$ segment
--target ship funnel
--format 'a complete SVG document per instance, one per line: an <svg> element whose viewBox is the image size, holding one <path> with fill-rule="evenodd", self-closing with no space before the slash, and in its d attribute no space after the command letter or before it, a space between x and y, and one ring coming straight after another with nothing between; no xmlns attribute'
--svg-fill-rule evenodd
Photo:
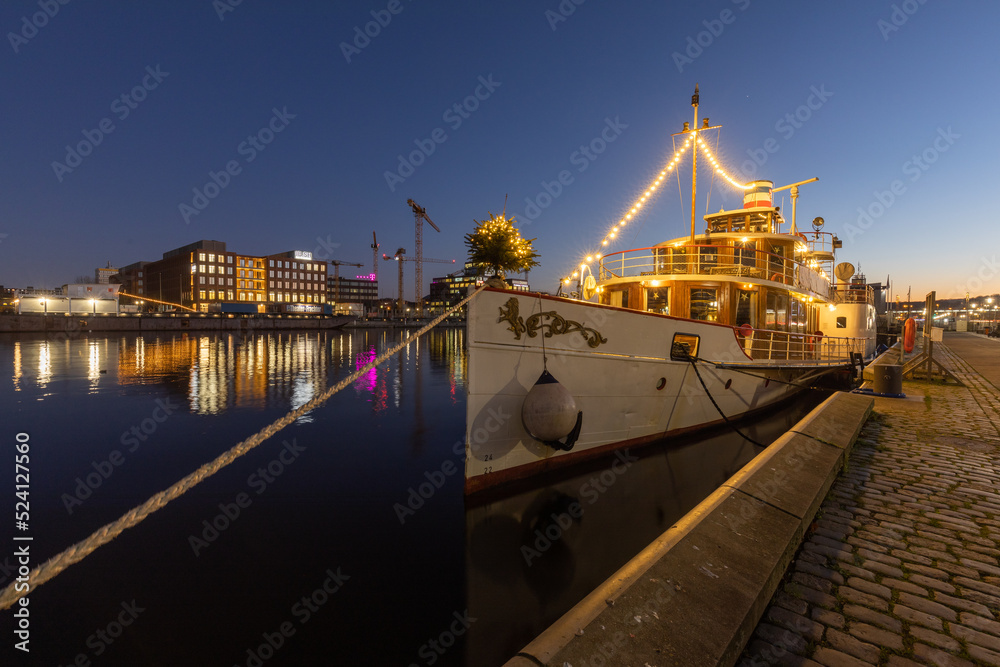
<svg viewBox="0 0 1000 667"><path fill-rule="evenodd" d="M744 208L765 207L772 207L772 197L773 181L760 180L749 182L749 188L745 191L744 198Z"/></svg>

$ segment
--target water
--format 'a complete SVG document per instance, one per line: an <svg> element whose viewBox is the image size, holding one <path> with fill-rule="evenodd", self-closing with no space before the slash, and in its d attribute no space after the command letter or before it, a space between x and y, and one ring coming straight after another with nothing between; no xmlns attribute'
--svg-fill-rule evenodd
<svg viewBox="0 0 1000 667"><path fill-rule="evenodd" d="M31 594L31 654L20 664L180 665L499 665L753 457L759 448L728 432L709 439L659 444L629 454L640 460L602 460L538 489L467 508L463 497L462 456L466 362L462 329L437 329L352 383L334 398ZM406 334L381 329L318 333L0 337L1 388L3 453L13 458L16 433L30 435L30 526L32 566L72 545L342 379ZM758 440L774 439L814 404L816 397L745 428ZM14 551L9 522L0 532L1 559ZM15 504L12 474L0 481L3 503ZM0 560L0 583L10 584L15 559Z"/></svg>

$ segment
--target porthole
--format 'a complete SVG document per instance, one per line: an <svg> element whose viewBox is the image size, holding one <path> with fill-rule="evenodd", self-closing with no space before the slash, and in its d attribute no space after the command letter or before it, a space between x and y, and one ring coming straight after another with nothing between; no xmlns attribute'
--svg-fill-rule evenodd
<svg viewBox="0 0 1000 667"><path fill-rule="evenodd" d="M657 391L663 390L665 388L666 384L666 379L662 376L658 381L656 387Z"/></svg>

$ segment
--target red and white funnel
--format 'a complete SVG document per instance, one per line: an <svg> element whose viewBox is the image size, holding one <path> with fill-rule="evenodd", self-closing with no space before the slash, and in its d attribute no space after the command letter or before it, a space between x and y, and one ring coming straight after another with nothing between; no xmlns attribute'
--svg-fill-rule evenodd
<svg viewBox="0 0 1000 667"><path fill-rule="evenodd" d="M767 207L772 207L772 196L773 182L768 180L760 180L749 182L749 188L745 191L744 198L744 208Z"/></svg>

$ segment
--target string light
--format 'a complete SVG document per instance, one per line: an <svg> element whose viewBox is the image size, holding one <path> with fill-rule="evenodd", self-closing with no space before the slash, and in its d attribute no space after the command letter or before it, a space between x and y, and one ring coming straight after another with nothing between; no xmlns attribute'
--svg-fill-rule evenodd
<svg viewBox="0 0 1000 667"><path fill-rule="evenodd" d="M699 149L704 153L713 169L734 187L743 190L749 190L752 186L748 184L741 184L726 172L706 144L695 131L694 135L688 137L680 148L676 150L671 159L643 193L636 199L628 210L612 227L601 241L601 247L606 247L616 238L623 227L637 215L645 204L651 199L668 175L677 166L689 147L694 151ZM692 141L696 141L696 145L692 145ZM597 255L597 261L602 257ZM590 262L590 256L586 260Z"/></svg>

